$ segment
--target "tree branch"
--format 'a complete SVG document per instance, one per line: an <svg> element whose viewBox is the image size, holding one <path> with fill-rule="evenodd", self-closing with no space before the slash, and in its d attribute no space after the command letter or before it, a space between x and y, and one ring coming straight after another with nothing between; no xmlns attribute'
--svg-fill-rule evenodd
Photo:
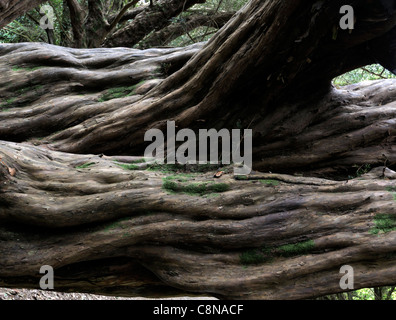
<svg viewBox="0 0 396 320"><path fill-rule="evenodd" d="M66 0L67 5L69 9L70 15L70 19L72 27L73 34L74 40L73 44L74 46L79 48L83 47L84 37L84 33L83 22L85 18L85 13L83 9L77 0Z"/></svg>
<svg viewBox="0 0 396 320"><path fill-rule="evenodd" d="M130 7L134 6L140 1L138 0L134 0L125 5L116 17L111 23L108 28L107 31L110 32L115 28L122 18L126 13Z"/></svg>
<svg viewBox="0 0 396 320"><path fill-rule="evenodd" d="M26 1L12 0L8 1L2 0L0 3L1 10L0 15L0 28L1 28L8 24L26 12L44 2L46 0L36 0Z"/></svg>
<svg viewBox="0 0 396 320"><path fill-rule="evenodd" d="M182 18L159 31L155 32L142 41L141 46L143 48L156 47L165 45L178 37L191 31L201 26L206 26L214 28L219 29L224 26L235 13L236 12L228 12L226 13L219 13L212 15L211 13L205 14L193 14Z"/></svg>
<svg viewBox="0 0 396 320"><path fill-rule="evenodd" d="M206 0L188 0L184 1L174 0L163 0L151 7L149 6L136 16L134 20L125 27L117 31L111 35L105 40L103 46L108 47L125 46L132 47L140 41L152 31L161 29L168 25L169 25L171 18L176 16L196 3L202 3Z"/></svg>

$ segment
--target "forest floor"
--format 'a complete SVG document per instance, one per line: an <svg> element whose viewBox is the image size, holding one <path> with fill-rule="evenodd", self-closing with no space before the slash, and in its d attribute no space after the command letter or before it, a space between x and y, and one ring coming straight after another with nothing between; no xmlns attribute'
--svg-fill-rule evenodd
<svg viewBox="0 0 396 320"><path fill-rule="evenodd" d="M98 295L83 293L66 293L47 290L23 289L16 289L0 288L0 300L144 300L148 298L136 297L132 298ZM175 300L188 300L215 299L210 297L179 297L175 298L169 298Z"/></svg>

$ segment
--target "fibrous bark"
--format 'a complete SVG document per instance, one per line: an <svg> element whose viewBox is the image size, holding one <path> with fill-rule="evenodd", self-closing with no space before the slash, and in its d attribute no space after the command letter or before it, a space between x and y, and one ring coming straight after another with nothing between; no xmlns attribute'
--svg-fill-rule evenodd
<svg viewBox="0 0 396 320"><path fill-rule="evenodd" d="M252 1L239 12L208 42L181 49L176 48L139 50L123 48L113 49L78 50L39 44L1 45L0 50L1 88L0 163L0 286L37 286L39 266L50 265L55 268L55 285L57 290L76 290L124 295L169 296L183 294L207 294L222 298L302 299L341 292L339 268L347 263L355 269L355 288L395 284L394 255L396 248L395 213L395 80L384 80L335 89L330 84L332 77L355 67L376 61L373 45L387 47L383 40L394 30L394 16L371 19L364 6L367 1L355 1L358 27L351 33L339 31L336 38L333 27L338 25L340 1L326 1L309 4L305 1ZM167 120L174 120L179 128L252 128L254 136L254 171L246 177L233 176L231 167L222 168L224 173L218 180L212 176L218 167L203 170L198 166L160 166L139 160L146 145L143 135L150 128L165 129Z"/></svg>

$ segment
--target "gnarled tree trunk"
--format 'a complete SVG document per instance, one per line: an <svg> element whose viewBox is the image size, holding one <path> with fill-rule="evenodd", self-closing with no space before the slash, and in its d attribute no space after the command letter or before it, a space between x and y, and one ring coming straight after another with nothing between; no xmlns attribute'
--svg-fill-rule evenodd
<svg viewBox="0 0 396 320"><path fill-rule="evenodd" d="M37 286L40 266L49 264L55 268L55 285L58 290L75 290L126 295L168 296L182 294L207 294L222 298L309 298L341 291L339 268L348 263L355 269L355 288L394 284L396 239L395 224L395 118L395 80L384 80L336 89L329 84L333 77L356 67L376 61L387 62L378 53L381 46L386 50L390 44L385 41L396 25L395 14L367 1L354 1L357 22L353 32L337 30L341 1L252 1L240 11L208 42L184 48L139 50L122 48L82 50L39 44L15 44L0 46L0 96L2 100L0 119L1 192L0 197L0 286ZM142 137L149 128L165 129L167 120L174 120L179 128L253 128L254 172L246 177L233 176L231 166L220 179L213 178L213 171L200 172L201 167L160 166L139 160L147 144Z"/></svg>

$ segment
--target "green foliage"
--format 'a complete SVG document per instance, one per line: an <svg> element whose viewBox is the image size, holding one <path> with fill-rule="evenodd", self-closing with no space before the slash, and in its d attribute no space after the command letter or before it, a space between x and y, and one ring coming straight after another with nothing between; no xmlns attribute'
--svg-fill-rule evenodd
<svg viewBox="0 0 396 320"><path fill-rule="evenodd" d="M359 177L367 173L371 170L371 165L369 164L364 164L362 165L355 165L353 166L353 170L357 169L356 170L356 171L352 173L354 174L348 175L348 179L354 179Z"/></svg>
<svg viewBox="0 0 396 320"><path fill-rule="evenodd" d="M40 27L39 23L41 19L40 11L40 7L44 5L51 5L54 10L54 29L53 29L55 44L60 45L62 40L61 37L62 28L60 18L63 12L63 0L52 0L42 4L38 9L39 10L34 9L19 17L2 29L0 31L0 43L8 43L31 42L48 42L48 37L46 31Z"/></svg>
<svg viewBox="0 0 396 320"><path fill-rule="evenodd" d="M192 13L190 12L224 12L237 11L245 5L249 0L208 0L204 3L195 5L188 11L183 13L177 17L171 19L171 23L183 23L186 17ZM175 39L168 45L178 47L189 45L193 43L209 40L217 31L217 29L209 27L202 26L198 26L197 28Z"/></svg>
<svg viewBox="0 0 396 320"><path fill-rule="evenodd" d="M42 29L39 24L41 17L39 10L34 9L19 17L13 21L0 31L0 43L39 42L48 42L48 36L45 30ZM73 35L69 11L65 0L49 0L41 5L50 5L54 10L54 24L53 37L56 45L71 45ZM209 12L213 13L217 12L236 11L248 2L248 0L208 0L204 3L196 4L188 10L183 12L178 16L170 18L170 23L182 24L186 21L186 17L193 13L202 12L203 14ZM196 42L207 40L217 31L217 28L199 27L191 31L169 43L163 43L163 45L178 46L184 46ZM126 4L129 3L129 0L112 0L104 6L104 15L108 17L112 15L117 15ZM104 25L100 21L92 27L93 31L101 29ZM127 22L120 22L114 31L125 26ZM147 5L149 1L140 1L136 6ZM144 45L145 39L143 39L140 44ZM88 4L84 3L83 7Z"/></svg>
<svg viewBox="0 0 396 320"><path fill-rule="evenodd" d="M379 287L377 288L365 288L353 291L326 296L318 299L323 300L395 300L396 296L395 287Z"/></svg>
<svg viewBox="0 0 396 320"><path fill-rule="evenodd" d="M337 77L333 80L333 84L337 87L339 87L356 83L367 80L375 80L387 78L396 78L396 76L387 70L379 64L370 65L360 68L356 69L344 74Z"/></svg>

